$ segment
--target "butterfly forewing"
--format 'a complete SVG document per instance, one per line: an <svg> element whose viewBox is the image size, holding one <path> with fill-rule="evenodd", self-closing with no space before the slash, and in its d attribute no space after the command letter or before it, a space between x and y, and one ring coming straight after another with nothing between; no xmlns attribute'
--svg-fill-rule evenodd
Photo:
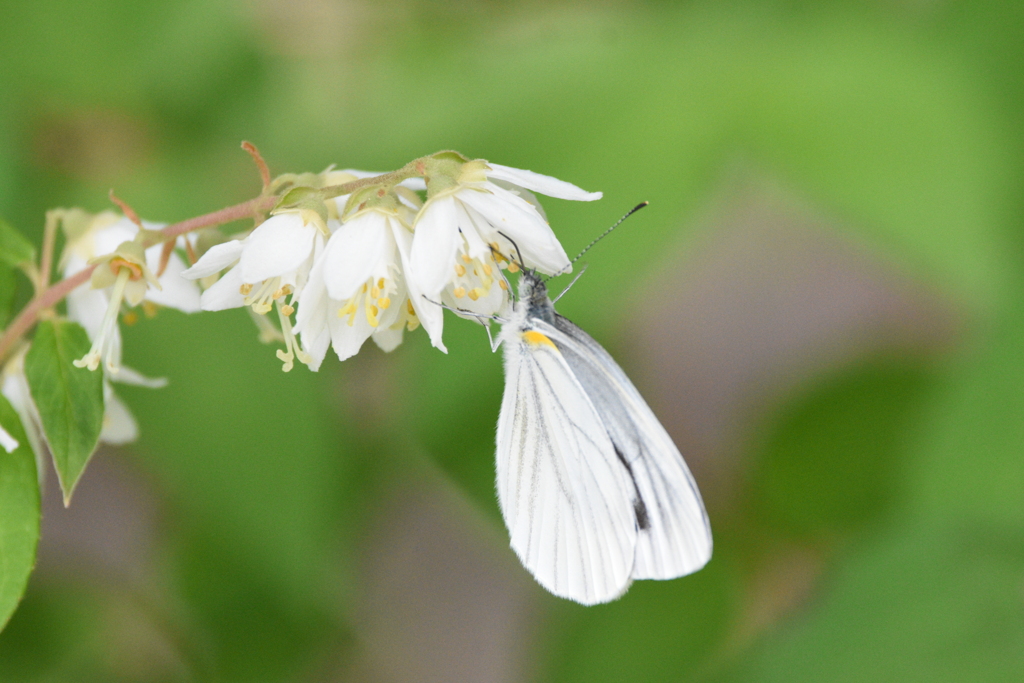
<svg viewBox="0 0 1024 683"><path fill-rule="evenodd" d="M629 585L637 539L632 480L621 464L598 411L561 353L546 337L527 338L528 329L520 329L518 343L506 346L506 387L498 426L497 473L499 498L514 550L541 585L555 594L586 604L605 602L619 596Z"/></svg>
<svg viewBox="0 0 1024 683"><path fill-rule="evenodd" d="M698 489L681 455L668 434L625 374L606 351L584 331L562 316L555 316L553 327L542 322L537 325L556 345L572 374L590 400L615 449L619 464L631 480L638 533L632 579L667 579L686 575L703 567L710 558L712 547L710 528Z"/></svg>

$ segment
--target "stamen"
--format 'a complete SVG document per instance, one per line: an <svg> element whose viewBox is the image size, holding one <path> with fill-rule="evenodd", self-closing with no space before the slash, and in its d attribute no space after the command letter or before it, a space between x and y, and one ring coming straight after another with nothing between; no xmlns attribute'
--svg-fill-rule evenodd
<svg viewBox="0 0 1024 683"><path fill-rule="evenodd" d="M251 292L253 288L253 284L245 283L240 286L239 291L243 296L248 296Z"/></svg>
<svg viewBox="0 0 1024 683"><path fill-rule="evenodd" d="M113 356L114 349L113 340L117 318L126 285L133 272L130 268L125 267L120 269L112 289L110 301L101 325L99 333L90 350L84 357L73 361L74 366L81 368L86 367L91 371L96 371L102 359L109 374L113 375L119 371L119 367L115 364Z"/></svg>
<svg viewBox="0 0 1024 683"><path fill-rule="evenodd" d="M520 269L517 263L515 262L510 262L508 269L509 272L514 273L518 272Z"/></svg>
<svg viewBox="0 0 1024 683"><path fill-rule="evenodd" d="M391 302L390 298L386 297L382 297L377 300L377 305L382 309L386 309L390 307Z"/></svg>
<svg viewBox="0 0 1024 683"><path fill-rule="evenodd" d="M486 276L491 276L493 271L492 267L489 263L484 263L483 266L483 270Z"/></svg>
<svg viewBox="0 0 1024 683"><path fill-rule="evenodd" d="M278 301L278 311L281 328L286 348L277 350L276 355L279 360L283 361L282 371L290 372L294 365L293 361L296 357L301 362L308 365L312 360L311 356L302 350L295 337L289 316L294 309L291 305L283 305Z"/></svg>
<svg viewBox="0 0 1024 683"><path fill-rule="evenodd" d="M468 294L469 298L474 301L478 300L482 294L484 294L483 290L478 287L471 290Z"/></svg>
<svg viewBox="0 0 1024 683"><path fill-rule="evenodd" d="M413 304L411 300L406 300L407 306L407 310L409 314L409 315L414 316L416 315L415 310Z"/></svg>
<svg viewBox="0 0 1024 683"><path fill-rule="evenodd" d="M250 294L243 300L243 304L251 306L254 311L260 314L265 314L271 310L272 306L272 301L278 300L283 295L283 288L278 288L280 281L280 277L274 277L263 281L254 293L250 288Z"/></svg>
<svg viewBox="0 0 1024 683"><path fill-rule="evenodd" d="M460 264L455 264L455 270L457 277L463 277L466 272L466 267Z"/></svg>
<svg viewBox="0 0 1024 683"><path fill-rule="evenodd" d="M471 263L472 259L469 255L465 253L461 255L461 259L467 264Z"/></svg>
<svg viewBox="0 0 1024 683"><path fill-rule="evenodd" d="M371 288L370 293L372 298L376 299L380 297L381 292L379 287L375 286Z"/></svg>
<svg viewBox="0 0 1024 683"><path fill-rule="evenodd" d="M463 298L466 294L466 287L459 286L453 290L453 293L456 298Z"/></svg>
<svg viewBox="0 0 1024 683"><path fill-rule="evenodd" d="M508 288L507 284L506 284L505 280L499 280L499 287L503 290L507 290Z"/></svg>

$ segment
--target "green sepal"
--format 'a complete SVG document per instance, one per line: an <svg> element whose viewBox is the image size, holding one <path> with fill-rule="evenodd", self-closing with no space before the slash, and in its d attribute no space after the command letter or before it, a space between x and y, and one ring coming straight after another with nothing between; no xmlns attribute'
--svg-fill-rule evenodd
<svg viewBox="0 0 1024 683"><path fill-rule="evenodd" d="M329 219L329 213L321 190L315 188L303 186L294 188L286 193L271 212L273 214L279 213L283 210L311 211L317 215L321 222L322 229L326 231L326 226Z"/></svg>
<svg viewBox="0 0 1024 683"><path fill-rule="evenodd" d="M36 251L33 245L11 225L4 220L0 218L0 260L9 265L16 267L28 263L34 263L36 259Z"/></svg>
<svg viewBox="0 0 1024 683"><path fill-rule="evenodd" d="M40 515L40 491L35 456L18 415L7 399L0 395L0 426L19 442L19 446L9 453L0 448L0 631L6 625L25 592L29 577L34 566L39 535Z"/></svg>
<svg viewBox="0 0 1024 683"><path fill-rule="evenodd" d="M469 158L454 150L445 150L433 154L428 158L440 161L453 161L460 164L470 161Z"/></svg>
<svg viewBox="0 0 1024 683"><path fill-rule="evenodd" d="M102 373L75 367L73 361L83 357L89 352L91 345L85 330L76 323L60 320L48 320L39 324L32 345L25 358L25 371L33 400L38 410L44 433L50 449L63 493L65 505L69 504L75 486L97 446L103 423L104 405Z"/></svg>
<svg viewBox="0 0 1024 683"><path fill-rule="evenodd" d="M322 202L320 190L313 187L303 186L292 188L282 196L272 211L277 211L290 208L299 208L299 205L315 198Z"/></svg>

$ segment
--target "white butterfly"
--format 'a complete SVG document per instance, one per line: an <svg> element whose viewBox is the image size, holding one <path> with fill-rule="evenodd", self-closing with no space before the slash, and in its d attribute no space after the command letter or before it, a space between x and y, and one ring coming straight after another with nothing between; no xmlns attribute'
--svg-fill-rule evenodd
<svg viewBox="0 0 1024 683"><path fill-rule="evenodd" d="M626 375L605 350L584 331L556 312L541 278L525 269L519 281L519 299L509 320L503 322L498 344L503 344L506 385L497 430L497 494L514 550L539 583L553 594L590 605L620 598L634 579L670 579L696 572L709 561L713 547L710 526L698 489L678 449Z"/></svg>

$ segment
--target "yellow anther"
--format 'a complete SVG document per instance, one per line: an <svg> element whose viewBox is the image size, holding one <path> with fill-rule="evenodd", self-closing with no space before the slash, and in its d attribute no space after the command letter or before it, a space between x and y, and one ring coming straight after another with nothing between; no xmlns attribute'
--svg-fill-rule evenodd
<svg viewBox="0 0 1024 683"><path fill-rule="evenodd" d="M466 267L461 264L455 264L455 271L458 277L464 276L466 272Z"/></svg>
<svg viewBox="0 0 1024 683"><path fill-rule="evenodd" d="M377 283L377 287L380 289L384 289L385 283L385 282L384 278L380 278Z"/></svg>
<svg viewBox="0 0 1024 683"><path fill-rule="evenodd" d="M252 304L253 311L259 314L265 314L271 310L271 304L263 302L259 302Z"/></svg>
<svg viewBox="0 0 1024 683"><path fill-rule="evenodd" d="M345 316L353 314L356 310L356 306L355 302L350 300L345 306L339 309L337 314L339 318L345 317Z"/></svg>
<svg viewBox="0 0 1024 683"><path fill-rule="evenodd" d="M241 285L239 289L240 294L244 296L248 296L251 292L253 288L253 284L246 283Z"/></svg>
<svg viewBox="0 0 1024 683"><path fill-rule="evenodd" d="M284 288L278 288L272 295L272 299L276 300L286 295L283 289Z"/></svg>
<svg viewBox="0 0 1024 683"><path fill-rule="evenodd" d="M499 280L499 287L503 290L507 290L508 286L504 280Z"/></svg>
<svg viewBox="0 0 1024 683"><path fill-rule="evenodd" d="M138 321L139 317L137 313L133 311L128 311L122 315L122 320L125 324L130 326L136 324Z"/></svg>
<svg viewBox="0 0 1024 683"><path fill-rule="evenodd" d="M373 327L377 327L379 323L377 316L380 310L374 305L369 305L365 307L366 317L369 324Z"/></svg>
<svg viewBox="0 0 1024 683"><path fill-rule="evenodd" d="M157 304L147 300L144 300L141 305L143 312L147 318L154 318L158 312L159 308Z"/></svg>
<svg viewBox="0 0 1024 683"><path fill-rule="evenodd" d="M463 298L466 294L466 288L461 286L454 289L453 293L456 298Z"/></svg>
<svg viewBox="0 0 1024 683"><path fill-rule="evenodd" d="M291 316L295 310L293 306L289 305L283 305L280 310L283 315L287 316Z"/></svg>
<svg viewBox="0 0 1024 683"><path fill-rule="evenodd" d="M418 320L414 319L410 319L407 324L407 331L413 331L418 328L419 324Z"/></svg>
<svg viewBox="0 0 1024 683"><path fill-rule="evenodd" d="M483 293L482 288L475 288L470 290L468 294L469 298L474 301L478 300Z"/></svg>
<svg viewBox="0 0 1024 683"><path fill-rule="evenodd" d="M476 268L474 268L473 271L472 270L474 276L479 276L480 274L479 270Z"/></svg>
<svg viewBox="0 0 1024 683"><path fill-rule="evenodd" d="M471 263L472 259L471 258L468 254L462 254L461 256L462 260L466 263Z"/></svg>
<svg viewBox="0 0 1024 683"><path fill-rule="evenodd" d="M484 263L483 266L483 270L486 276L491 276L493 271L492 267L489 263Z"/></svg>
<svg viewBox="0 0 1024 683"><path fill-rule="evenodd" d="M382 297L377 300L377 305L382 309L387 309L391 304L390 298L386 297Z"/></svg>
<svg viewBox="0 0 1024 683"><path fill-rule="evenodd" d="M371 297L375 299L380 297L381 292L379 287L375 286L371 288L370 293Z"/></svg>
<svg viewBox="0 0 1024 683"><path fill-rule="evenodd" d="M517 263L515 262L510 262L510 263L508 267L508 271L514 273L518 272L520 269Z"/></svg>
<svg viewBox="0 0 1024 683"><path fill-rule="evenodd" d="M407 306L407 310L410 315L415 315L415 310L413 304L411 300L406 300Z"/></svg>
<svg viewBox="0 0 1024 683"><path fill-rule="evenodd" d="M366 283L362 284L361 293L366 293L368 288Z"/></svg>
<svg viewBox="0 0 1024 683"><path fill-rule="evenodd" d="M294 291L292 286L289 284L285 284L281 289L282 292L284 296L290 295Z"/></svg>

